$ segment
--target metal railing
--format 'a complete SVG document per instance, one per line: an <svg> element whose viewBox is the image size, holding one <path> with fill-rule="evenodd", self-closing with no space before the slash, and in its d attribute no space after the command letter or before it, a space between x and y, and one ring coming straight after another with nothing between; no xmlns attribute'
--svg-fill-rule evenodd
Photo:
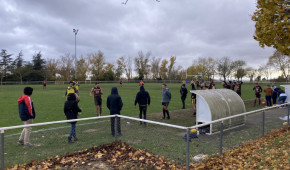
<svg viewBox="0 0 290 170"><path fill-rule="evenodd" d="M157 125L169 127L184 130L186 130L186 168L189 169L190 157L190 144L189 146L190 138L190 130L193 129L197 129L215 123L219 123L220 121L220 131L219 154L221 155L223 152L223 135L224 131L223 122L230 119L236 118L242 116L250 115L256 113L262 112L262 136L264 136L265 132L264 126L265 124L265 111L271 110L282 106L287 106L287 111L288 109L287 116L288 114L287 123L289 127L289 121L290 107L289 103L285 103L278 106L269 107L239 114L237 115L231 116L224 118L208 122L198 125L188 127L176 125L165 123L149 120L147 120L131 117L120 115L113 115L97 117L84 118L78 119L68 120L56 121L41 123L32 124L7 127L1 127L0 130L0 139L1 145L0 149L1 160L1 164L0 169L4 169L5 166L4 161L5 157L4 152L4 135L5 131L13 129L17 129L21 128L30 127L42 126L56 124L64 123L68 123L77 121L78 122L92 120L108 118L120 117L121 118L131 120L133 121L144 122Z"/></svg>

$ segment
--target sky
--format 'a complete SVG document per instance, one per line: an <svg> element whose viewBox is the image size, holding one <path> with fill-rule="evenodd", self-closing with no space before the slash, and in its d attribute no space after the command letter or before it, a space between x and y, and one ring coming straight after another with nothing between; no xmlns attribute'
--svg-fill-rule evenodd
<svg viewBox="0 0 290 170"><path fill-rule="evenodd" d="M76 39L77 56L96 53L100 50L104 53L106 62L114 63L122 56L134 58L138 56L139 51L146 53L150 51L153 57L159 57L163 59L168 59L172 56L176 56L177 64L187 69L199 57L205 57L220 58L226 56L234 60L242 59L246 61L248 65L257 68L261 65L266 63L268 58L273 54L274 49L269 47L261 48L258 42L253 39L256 24L251 20L251 16L256 9L256 0L162 0L158 2L154 0L128 0L127 5L121 4L126 0L79 0L75 1L67 0L0 0L0 49L4 49L15 57L22 50L25 60L31 60L34 54L40 51L45 59L58 58L68 53L75 55L75 36L73 29L79 29Z"/></svg>

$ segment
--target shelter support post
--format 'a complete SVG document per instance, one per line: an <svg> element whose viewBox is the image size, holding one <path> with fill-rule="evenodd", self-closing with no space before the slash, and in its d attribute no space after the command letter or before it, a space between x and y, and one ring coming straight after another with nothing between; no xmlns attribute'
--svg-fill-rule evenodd
<svg viewBox="0 0 290 170"><path fill-rule="evenodd" d="M220 125L220 155L222 155L223 143L223 120Z"/></svg>
<svg viewBox="0 0 290 170"><path fill-rule="evenodd" d="M288 118L287 116L288 125L289 127L289 119L290 109L290 105L288 105Z"/></svg>
<svg viewBox="0 0 290 170"><path fill-rule="evenodd" d="M186 134L187 139L186 137L187 140L185 141L187 142L186 147L186 170L189 170L189 143L190 139L189 138L190 134L190 130L188 127Z"/></svg>
<svg viewBox="0 0 290 170"><path fill-rule="evenodd" d="M262 114L262 135L264 138L265 126L265 111L263 111Z"/></svg>
<svg viewBox="0 0 290 170"><path fill-rule="evenodd" d="M0 169L4 170L4 166L5 168L4 163L4 130L2 130L0 131L1 137L1 167L0 165L1 168Z"/></svg>

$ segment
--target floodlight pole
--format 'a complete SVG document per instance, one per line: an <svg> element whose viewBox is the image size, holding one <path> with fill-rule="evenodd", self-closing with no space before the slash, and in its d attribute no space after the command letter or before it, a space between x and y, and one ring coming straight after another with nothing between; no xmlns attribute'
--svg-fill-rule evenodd
<svg viewBox="0 0 290 170"><path fill-rule="evenodd" d="M77 79L77 62L76 49L76 36L78 32L78 29L73 29L73 31L75 34L75 79Z"/></svg>

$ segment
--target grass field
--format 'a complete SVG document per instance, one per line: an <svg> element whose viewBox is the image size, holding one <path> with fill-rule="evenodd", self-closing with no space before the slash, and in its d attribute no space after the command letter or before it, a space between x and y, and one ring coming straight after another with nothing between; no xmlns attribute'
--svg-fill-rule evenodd
<svg viewBox="0 0 290 170"><path fill-rule="evenodd" d="M77 126L77 131L80 141L72 145L67 145L67 136L70 127L67 123L38 127L33 127L34 132L31 138L31 142L37 145L35 147L28 149L16 145L19 135L13 133L19 133L21 129L11 130L5 131L5 163L7 167L17 163L24 163L32 160L37 160L44 159L51 156L60 155L70 152L112 142L116 139L110 136L110 128L109 119L103 120L79 122ZM122 120L122 129L123 137L117 138L136 147L147 149L151 152L162 155L178 162L184 163L186 143L182 138L186 131L154 125L149 125L146 129L137 122ZM144 88L150 93L152 104L148 109L149 115L146 117L150 120L161 121L168 123L185 126L190 126L194 125L194 118L191 111L190 94L186 100L186 110L180 110L181 106L180 94L179 93L180 84L167 84L172 94L172 100L169 107L172 115L170 120L160 120L161 104L161 84L147 83ZM34 92L32 96L36 110L37 116L34 122L43 122L66 119L63 111L63 107L65 100L62 96L64 95L67 85L49 85L46 90L42 90L42 85L32 85ZM18 115L18 106L16 100L23 92L24 85L10 85L8 86L0 86L1 98L2 96L1 104L2 108L1 113L0 126L9 126L22 124ZM242 143L251 139L255 139L261 136L261 122L259 114L258 117L249 118L253 127L247 127L241 128L239 132L233 131L226 131L224 138L224 149L228 150L238 144ZM124 84L122 88L117 84L100 84L104 91L103 100L103 105L106 106L106 99L109 94L112 87L117 85L124 104L122 111L122 115L131 116L138 116L138 109L133 106L136 93L139 91L138 84ZM200 153L207 154L214 154L218 152L218 145L219 135L213 135L211 136L202 136L190 144L190 154L195 155ZM95 110L93 98L89 96L90 90L94 85L82 84L80 88L80 100L79 106L84 110L80 117L90 117L95 116ZM264 107L252 107L253 103L250 100L254 98L253 84L243 84L242 96L247 108L247 111ZM272 121L273 117L270 115L266 119L266 126L269 132L270 129L281 127L281 122L278 118L274 125ZM108 115L110 111L104 106L103 113L103 115ZM286 113L286 109L278 110ZM217 88L222 88L218 84Z"/></svg>
<svg viewBox="0 0 290 170"><path fill-rule="evenodd" d="M67 85L64 85L48 85L46 90L42 90L42 85L31 85L34 89L32 97L36 112L36 118L33 123L53 121L66 119L63 112L63 108L66 98L63 98ZM28 85L6 85L4 86L0 86L0 90L1 98L0 127L13 126L22 124L18 114L17 98L23 94L23 88ZM136 94L139 90L138 84L130 83L132 84L124 83L123 87L119 87L119 84L107 83L109 84L99 84L103 90L103 115L108 115L109 111L106 107L106 99L110 92L112 87L114 86L118 87L119 93L122 98L124 105L121 114L128 116L138 116L138 107L134 108L134 102ZM95 108L93 98L89 96L90 91L94 84L81 84L79 92L81 101L80 100L79 106L84 110L80 118L87 117L91 117L95 116ZM161 84L157 83L145 83L145 89L150 93L151 99L151 104L148 110L148 114L151 114L161 112ZM180 84L174 83L167 85L172 94L172 99L169 106L169 110L176 110L180 109L182 105L179 92ZM242 88L242 98L245 102L247 111L257 109L258 107L253 108L250 100L254 98L254 93L252 89L254 85L249 83L245 83ZM186 108L191 108L190 93L186 100ZM221 84L217 84L217 88L221 88ZM190 88L188 84L186 88ZM263 87L266 85L260 85Z"/></svg>

